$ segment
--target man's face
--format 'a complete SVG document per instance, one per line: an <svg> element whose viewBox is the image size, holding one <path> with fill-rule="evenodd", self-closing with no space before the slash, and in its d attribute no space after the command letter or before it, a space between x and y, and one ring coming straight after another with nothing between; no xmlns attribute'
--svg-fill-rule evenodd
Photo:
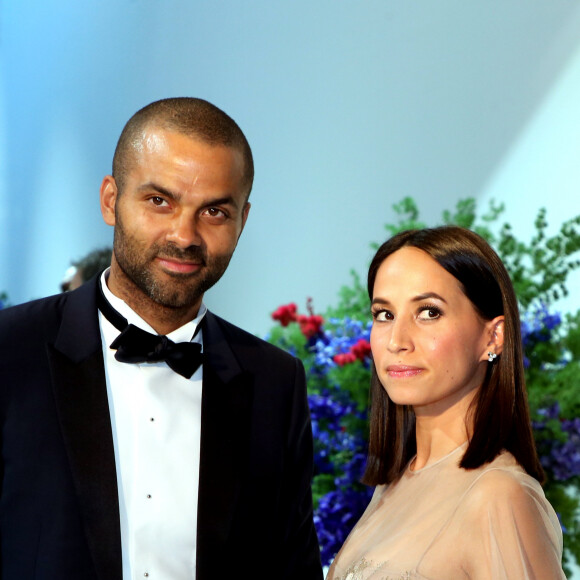
<svg viewBox="0 0 580 580"><path fill-rule="evenodd" d="M175 309L183 309L196 313L205 291L215 284L226 270L248 215L247 189L243 184L244 161L240 151L224 146L212 146L179 133L156 128L146 130L124 181L123 190L119 193L114 178L106 177L101 188L101 206L105 222L115 226L113 261L109 284L111 290L122 298L139 313L155 305Z"/></svg>

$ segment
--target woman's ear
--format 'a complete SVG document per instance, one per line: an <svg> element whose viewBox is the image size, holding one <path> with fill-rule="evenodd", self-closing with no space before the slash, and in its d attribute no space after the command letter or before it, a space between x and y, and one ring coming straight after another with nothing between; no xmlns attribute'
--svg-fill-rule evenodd
<svg viewBox="0 0 580 580"><path fill-rule="evenodd" d="M499 316L486 323L486 327L488 339L486 351L482 357L482 360L487 359L488 361L491 353L493 354L492 359L501 354L504 342L504 326L505 320L504 316Z"/></svg>

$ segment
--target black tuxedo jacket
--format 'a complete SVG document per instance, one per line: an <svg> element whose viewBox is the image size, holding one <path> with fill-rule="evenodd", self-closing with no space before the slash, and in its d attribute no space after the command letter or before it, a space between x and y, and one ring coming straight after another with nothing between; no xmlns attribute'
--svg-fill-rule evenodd
<svg viewBox="0 0 580 580"><path fill-rule="evenodd" d="M97 278L74 291L0 311L0 579L5 580L120 580L122 576L120 529L115 461L96 303L97 282ZM313 523L311 494L312 440L303 368L299 360L207 312L203 327L205 356L203 385L200 472L197 531L197 580L215 580L240 577L309 580L322 578L318 545Z"/></svg>

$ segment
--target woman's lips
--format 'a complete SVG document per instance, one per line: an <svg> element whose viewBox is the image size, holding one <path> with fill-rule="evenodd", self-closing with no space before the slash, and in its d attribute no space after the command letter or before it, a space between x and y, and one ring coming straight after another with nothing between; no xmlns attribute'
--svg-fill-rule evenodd
<svg viewBox="0 0 580 580"><path fill-rule="evenodd" d="M396 378L407 378L416 376L421 373L424 369L417 367L405 365L389 365L387 368L387 372L389 377Z"/></svg>

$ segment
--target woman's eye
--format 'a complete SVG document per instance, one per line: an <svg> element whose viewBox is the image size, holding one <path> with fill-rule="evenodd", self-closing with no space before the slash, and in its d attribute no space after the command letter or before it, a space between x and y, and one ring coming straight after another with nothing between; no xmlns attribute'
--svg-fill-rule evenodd
<svg viewBox="0 0 580 580"><path fill-rule="evenodd" d="M418 318L421 320L433 320L437 319L441 316L441 312L438 308L432 307L424 307L420 312Z"/></svg>
<svg viewBox="0 0 580 580"><path fill-rule="evenodd" d="M391 320L394 318L392 313L386 310L378 310L373 312L373 317L375 321L381 322L385 322Z"/></svg>

